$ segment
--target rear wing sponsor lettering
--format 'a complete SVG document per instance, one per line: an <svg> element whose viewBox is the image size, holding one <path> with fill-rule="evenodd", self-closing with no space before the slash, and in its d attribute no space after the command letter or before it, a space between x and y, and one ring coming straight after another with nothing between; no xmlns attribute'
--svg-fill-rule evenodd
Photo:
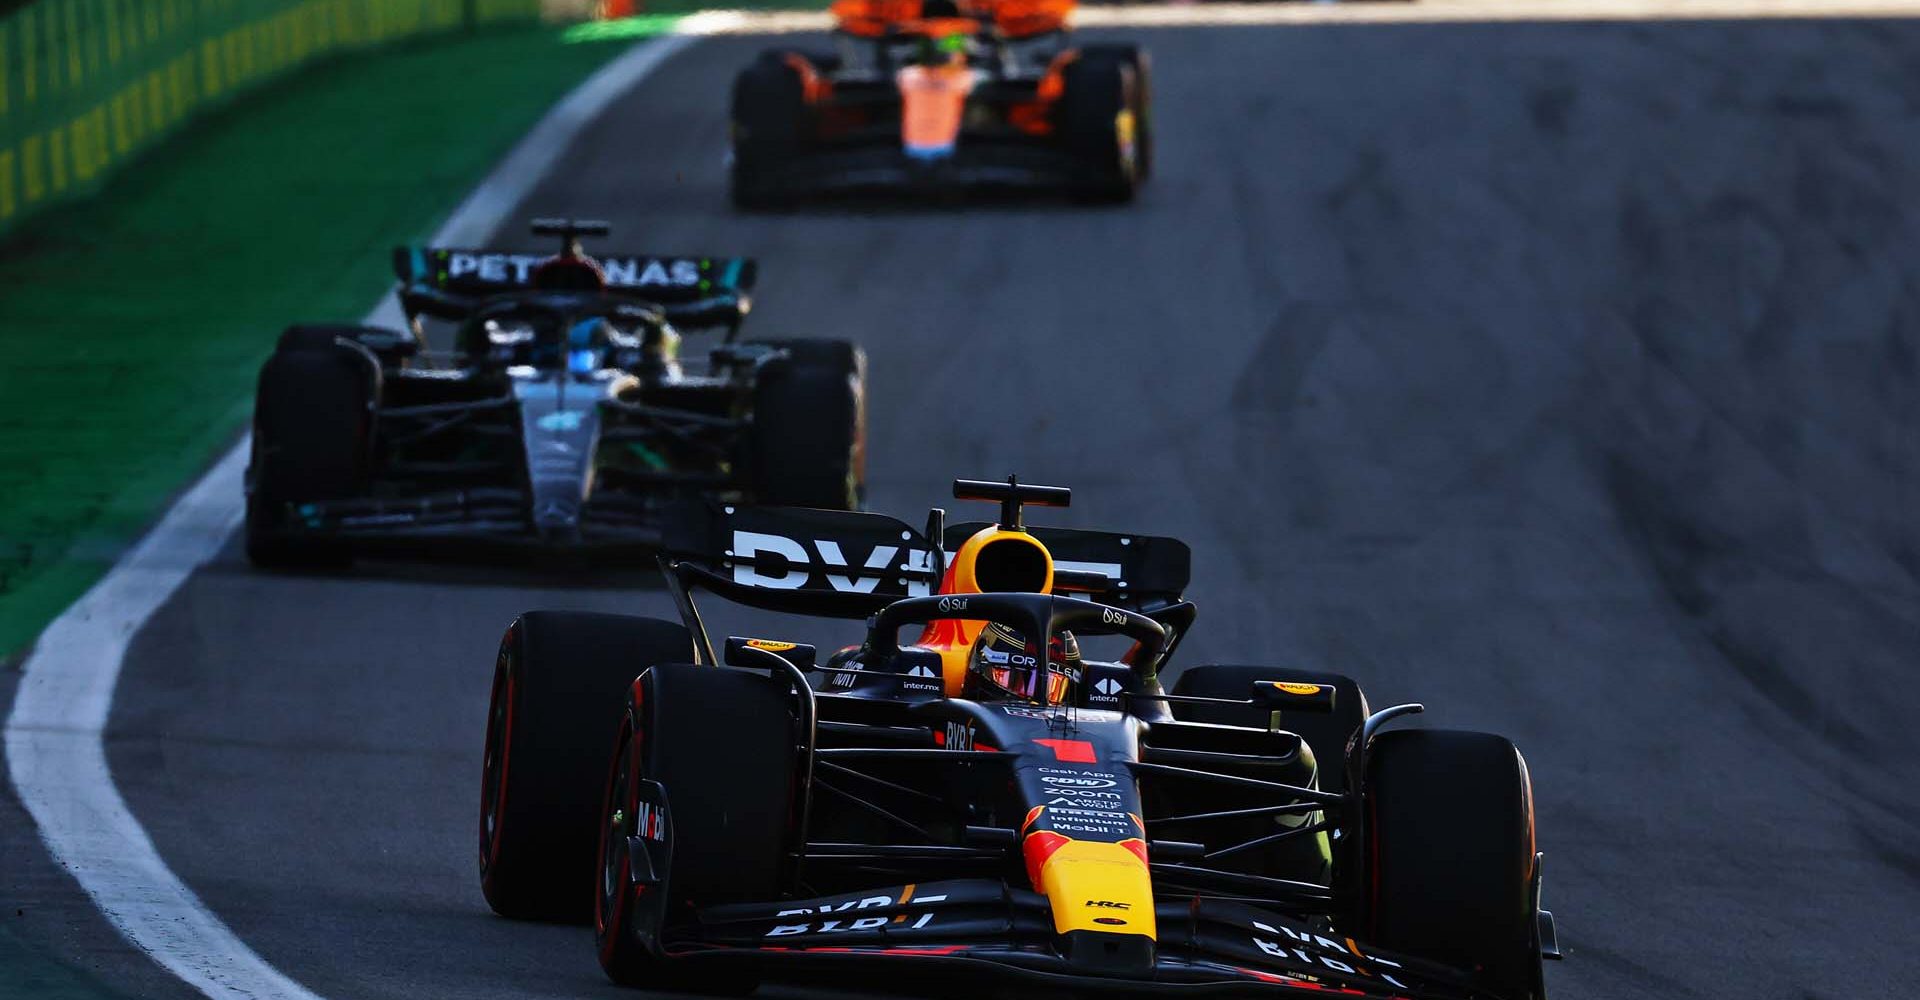
<svg viewBox="0 0 1920 1000"><path fill-rule="evenodd" d="M849 614L863 615L900 598L931 595L936 586L934 547L922 533L887 515L866 512L724 504L696 499L677 506L665 538L672 556L708 572L707 585L718 584L729 599L787 606L796 601L826 615L843 608ZM806 602L808 595L831 596L838 601Z"/></svg>
<svg viewBox="0 0 1920 1000"><path fill-rule="evenodd" d="M885 593L899 592L900 596L926 596L932 592L933 552L927 547L913 547L909 538L894 544L871 544L863 558L850 559L848 552L860 553L863 541L799 537L735 528L730 548L723 562L731 564L733 581L739 585L778 589L824 588L847 593L877 594L890 579L893 584Z"/></svg>
<svg viewBox="0 0 1920 1000"><path fill-rule="evenodd" d="M731 599L788 605L782 596L835 595L850 613L936 592L944 560L924 533L892 517L876 513L725 504L697 499L678 506L667 534L667 548L674 558L708 571L710 582L722 582ZM1135 607L1178 602L1190 576L1190 549L1173 538L1030 525L1027 529L1055 555L1057 581L1070 571L1075 579L1054 588L1100 602ZM987 523L958 523L945 529L943 542L950 553Z"/></svg>
<svg viewBox="0 0 1920 1000"><path fill-rule="evenodd" d="M722 293L750 290L757 278L757 262L750 258L682 256L614 253L591 257L604 274L609 289L632 291L655 301L670 302L696 299ZM418 286L459 294L479 295L513 291L530 287L534 270L553 256L549 254L428 247L399 247L393 253L394 273L403 285Z"/></svg>

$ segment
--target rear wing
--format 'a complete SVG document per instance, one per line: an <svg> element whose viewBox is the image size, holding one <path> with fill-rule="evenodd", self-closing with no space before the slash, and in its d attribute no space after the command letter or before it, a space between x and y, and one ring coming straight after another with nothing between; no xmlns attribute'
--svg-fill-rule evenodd
<svg viewBox="0 0 1920 1000"><path fill-rule="evenodd" d="M736 603L767 610L826 617L863 618L902 598L930 595L937 590L947 559L928 538L939 533L948 552L988 523L961 523L939 530L945 512L933 511L927 532L883 514L798 508L723 504L697 499L677 506L669 519L665 545L672 562L668 578L700 587ZM1098 602L1147 611L1177 603L1190 579L1190 549L1173 538L1032 525L1027 529L1055 555L1056 591L1080 594Z"/></svg>
<svg viewBox="0 0 1920 1000"><path fill-rule="evenodd" d="M665 535L666 547L684 581L749 607L824 617L864 618L901 598L933 594L938 582L936 552L925 534L892 517L876 513L730 504L699 500L679 504L671 514Z"/></svg>
<svg viewBox="0 0 1920 1000"><path fill-rule="evenodd" d="M923 0L836 0L829 6L838 31L858 37L881 39L899 35L977 33L989 22L1007 38L1022 38L1063 30L1076 5L1076 0L960 0L950 12L929 13Z"/></svg>
<svg viewBox="0 0 1920 1000"><path fill-rule="evenodd" d="M751 258L648 255L610 252L592 257L605 275L608 290L664 305L693 302L723 294L750 291L757 278L757 262ZM474 297L531 289L532 271L553 254L432 247L406 246L393 250L393 270L403 287Z"/></svg>

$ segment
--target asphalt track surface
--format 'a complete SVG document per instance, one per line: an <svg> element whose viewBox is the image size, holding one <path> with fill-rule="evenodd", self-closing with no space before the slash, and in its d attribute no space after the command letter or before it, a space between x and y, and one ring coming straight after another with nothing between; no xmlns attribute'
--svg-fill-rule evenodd
<svg viewBox="0 0 1920 1000"><path fill-rule="evenodd" d="M588 132L521 214L607 215L635 249L754 254L764 262L754 331L859 338L871 356L871 505L909 517L944 499L949 478L1013 473L1077 490L1063 521L1174 534L1193 544L1201 623L1184 660L1256 660L1342 670L1363 680L1375 704L1420 699L1432 723L1508 733L1532 763L1551 905L1572 959L1548 971L1556 997L1905 998L1920 984L1920 739L1903 711L1920 653L1920 300L1914 281L1920 172L1920 23L1329 26L1138 31L1156 55L1161 172L1135 207L1091 210L1039 202L838 207L763 218L731 214L720 177L727 79L762 41L716 38L677 56ZM582 929L512 924L489 915L474 874L474 821L487 681L500 628L536 606L662 612L666 603L638 577L573 577L383 563L328 578L260 575L229 545L134 640L108 734L114 776L171 866L250 946L329 998L609 996ZM55 872L26 873L52 913L32 933L143 995L177 995L64 898Z"/></svg>

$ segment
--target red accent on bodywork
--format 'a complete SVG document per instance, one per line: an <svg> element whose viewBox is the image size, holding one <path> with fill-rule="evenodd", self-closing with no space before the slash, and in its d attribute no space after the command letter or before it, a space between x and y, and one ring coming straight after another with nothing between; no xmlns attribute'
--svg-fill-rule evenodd
<svg viewBox="0 0 1920 1000"><path fill-rule="evenodd" d="M804 99L810 104L824 103L832 97L833 82L820 72L806 57L796 53L786 53L783 61L798 74L801 80Z"/></svg>
<svg viewBox="0 0 1920 1000"><path fill-rule="evenodd" d="M1051 748L1057 761L1076 763L1097 763L1098 759L1092 743L1087 741L1048 739L1035 739L1034 743Z"/></svg>
<svg viewBox="0 0 1920 1000"><path fill-rule="evenodd" d="M937 648L969 644L973 641L966 633L960 619L941 619L927 623L915 644ZM956 564L948 563L936 593L944 595L956 592Z"/></svg>
<svg viewBox="0 0 1920 1000"><path fill-rule="evenodd" d="M1148 847L1144 840L1136 838L1131 838L1120 842L1121 846L1127 849L1138 857L1143 865L1148 865Z"/></svg>
<svg viewBox="0 0 1920 1000"><path fill-rule="evenodd" d="M1071 841L1068 837L1048 831L1039 831L1031 834L1023 841L1023 853L1031 885L1036 891L1040 891L1042 886L1041 872L1046 862L1061 848Z"/></svg>
<svg viewBox="0 0 1920 1000"><path fill-rule="evenodd" d="M836 946L818 946L798 950L811 953L851 953L872 954L878 956L947 956L967 950L967 946L957 945L916 948L893 948L879 949ZM760 950L788 950L764 947Z"/></svg>
<svg viewBox="0 0 1920 1000"><path fill-rule="evenodd" d="M1028 135L1043 136L1051 134L1055 128L1051 111L1064 92L1064 68L1080 57L1080 51L1071 49L1057 54L1036 87L1035 96L1032 100L1015 103L1009 108L1008 117L1010 124Z"/></svg>

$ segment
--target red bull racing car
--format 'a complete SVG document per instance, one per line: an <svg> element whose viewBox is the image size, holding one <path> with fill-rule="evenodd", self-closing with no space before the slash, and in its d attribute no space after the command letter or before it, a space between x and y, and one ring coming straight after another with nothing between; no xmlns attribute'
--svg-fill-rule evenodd
<svg viewBox="0 0 1920 1000"><path fill-rule="evenodd" d="M1149 61L1138 45L1072 45L1065 25L1073 0L837 0L835 53L769 50L737 76L732 95L732 192L736 205L749 209L776 207L806 194L869 189L951 189L970 186L1061 189L1091 201L1128 201L1152 168Z"/></svg>
<svg viewBox="0 0 1920 1000"><path fill-rule="evenodd" d="M614 981L646 988L739 993L767 980L899 987L1086 992L1543 1000L1542 958L1558 956L1551 915L1543 909L1527 767L1510 741L1480 732L1390 728L1419 705L1371 711L1355 682L1341 676L1259 664L1189 665L1169 691L1158 680L1197 617L1187 600L1188 548L1171 538L1024 525L1024 506L1066 504L1069 491L1009 481L956 483L956 496L1000 503L997 522L947 526L936 509L922 531L876 513L742 507L690 508L678 528L680 558L662 560L681 621L534 611L512 623L497 661L486 747L479 845L483 889L494 910L514 918L592 918L601 966ZM768 611L865 621L865 641L827 656L795 639L710 638L692 596L699 591ZM1081 642L1101 635L1118 652L1109 662L1084 654Z"/></svg>

